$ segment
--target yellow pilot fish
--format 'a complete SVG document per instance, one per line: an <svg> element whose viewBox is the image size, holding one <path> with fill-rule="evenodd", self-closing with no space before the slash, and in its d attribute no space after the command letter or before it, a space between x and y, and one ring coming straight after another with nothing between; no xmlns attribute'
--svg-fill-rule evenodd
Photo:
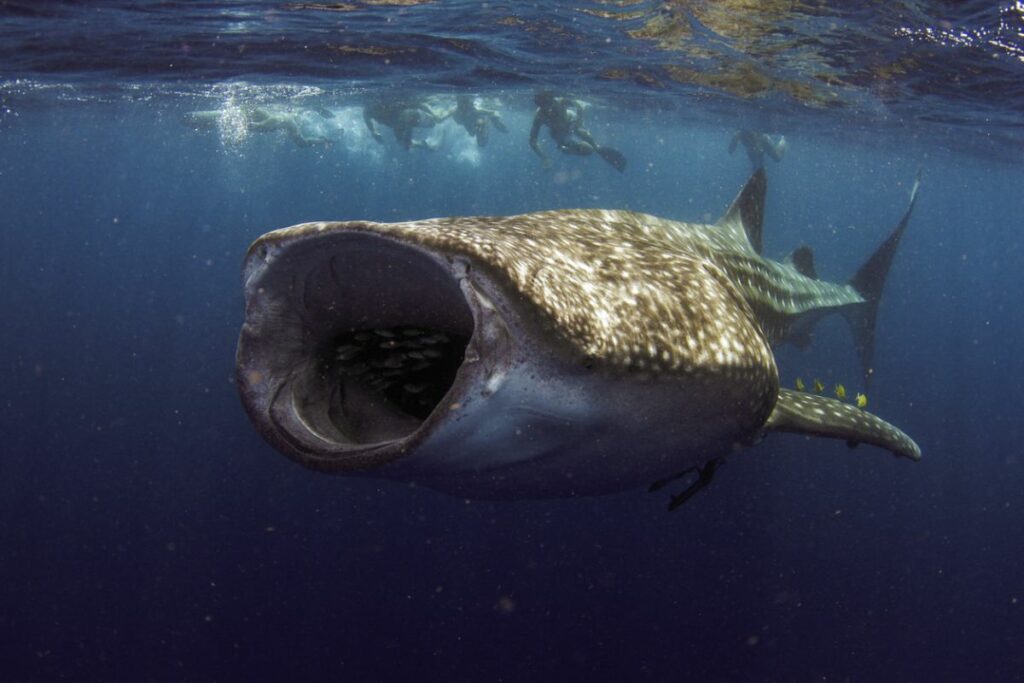
<svg viewBox="0 0 1024 683"><path fill-rule="evenodd" d="M800 377L795 378L795 388L799 391L803 392L806 388L806 385Z"/></svg>
<svg viewBox="0 0 1024 683"><path fill-rule="evenodd" d="M846 390L844 384L836 384L834 390L835 394L837 398L841 400L846 398Z"/></svg>
<svg viewBox="0 0 1024 683"><path fill-rule="evenodd" d="M815 393L822 393L825 389L825 385L818 379L816 377L813 384Z"/></svg>
<svg viewBox="0 0 1024 683"><path fill-rule="evenodd" d="M857 407L862 409L866 407L868 402L866 395L862 393L857 393L855 400Z"/></svg>

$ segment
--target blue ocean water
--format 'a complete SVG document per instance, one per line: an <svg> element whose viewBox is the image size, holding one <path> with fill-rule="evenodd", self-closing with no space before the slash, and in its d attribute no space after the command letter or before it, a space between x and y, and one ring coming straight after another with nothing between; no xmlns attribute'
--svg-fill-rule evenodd
<svg viewBox="0 0 1024 683"><path fill-rule="evenodd" d="M1024 188L1020 3L842 3L543 3L527 6L462 2L0 3L0 313L0 387L0 677L7 681L464 680L997 681L1024 679L1023 429L1020 421ZM240 406L234 380L234 352L243 311L240 265L250 242L268 230L316 219L398 220L574 207L623 208L688 221L715 221L747 180L751 166L728 142L741 126L785 135L789 148L781 162L769 161L764 252L776 258L809 243L826 280L847 279L899 219L917 168L923 169L920 197L881 302L870 409L912 434L925 454L916 464L865 446L776 434L730 457L709 488L669 515L664 492L547 501L471 502L410 485L310 473L279 455L259 437ZM383 145L368 136L360 111L369 98L402 91L444 103L459 93L475 93L500 110L509 130L481 148L450 120L423 134L437 149L403 150L386 130ZM546 170L527 146L534 90L545 86L588 100L589 128L629 158L622 175L596 158L555 155ZM778 349L781 376L857 386L858 362L843 321L826 319L808 350ZM331 140L303 147L282 131L259 133L241 119L254 105L300 111L303 131ZM221 112L210 130L197 130L185 117L198 109Z"/></svg>

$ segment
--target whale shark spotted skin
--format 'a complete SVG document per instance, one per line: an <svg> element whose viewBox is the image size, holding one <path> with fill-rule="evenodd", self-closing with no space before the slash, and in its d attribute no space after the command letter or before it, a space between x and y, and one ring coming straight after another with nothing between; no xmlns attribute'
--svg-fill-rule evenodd
<svg viewBox="0 0 1024 683"><path fill-rule="evenodd" d="M916 460L920 449L905 433L862 409L825 397L781 389L772 347L785 342L806 343L815 321L833 312L848 319L866 372L870 377L875 316L885 277L912 210L918 185L898 226L846 285L817 279L810 250L801 247L784 263L761 256L761 228L766 185L764 171L756 172L718 224L681 223L623 210L557 210L506 217L455 217L387 224L360 221L307 223L267 233L250 246L244 269L246 315L237 350L237 377L245 409L263 436L285 455L310 468L415 482L468 497L521 498L604 494L640 487L713 463L777 430L864 442Z"/></svg>

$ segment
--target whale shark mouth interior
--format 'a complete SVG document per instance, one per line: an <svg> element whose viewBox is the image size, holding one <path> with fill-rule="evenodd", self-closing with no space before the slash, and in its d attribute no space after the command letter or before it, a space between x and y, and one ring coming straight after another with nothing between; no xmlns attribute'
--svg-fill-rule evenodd
<svg viewBox="0 0 1024 683"><path fill-rule="evenodd" d="M388 406L417 419L423 420L430 414L454 382L455 375L463 360L468 338L462 335L412 327L366 329L342 333L334 344L327 347L325 370L329 377L337 377L342 396L352 391L355 385L380 395ZM333 358L330 352L333 345L334 351Z"/></svg>
<svg viewBox="0 0 1024 683"><path fill-rule="evenodd" d="M468 355L476 357L476 349L468 350L479 324L474 289L453 272L452 265L440 257L376 235L346 234L316 250L306 249L283 255L291 262L282 271L301 260L305 266L301 287L289 287L288 307L301 310L301 316L279 317L274 325L282 328L262 330L259 353L264 367L271 367L270 356L290 353L288 378L271 402L270 417L280 438L301 449L316 444L316 450L333 462L329 468L349 469L344 462L346 452L361 451L359 470L366 466L367 450L390 451L420 428L450 392ZM302 337L302 344L289 346L279 340ZM381 454L378 464L396 456Z"/></svg>

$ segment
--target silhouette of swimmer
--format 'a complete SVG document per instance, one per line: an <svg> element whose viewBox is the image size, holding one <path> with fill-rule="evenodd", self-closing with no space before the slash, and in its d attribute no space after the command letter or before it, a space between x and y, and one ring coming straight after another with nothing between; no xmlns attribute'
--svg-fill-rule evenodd
<svg viewBox="0 0 1024 683"><path fill-rule="evenodd" d="M668 510L673 511L687 502L695 495L711 483L718 468L725 463L723 458L716 458L701 466L692 467L677 474L658 481L649 487L650 492L658 491L666 485L674 481L696 473L697 477L688 487L678 494L671 497Z"/></svg>
<svg viewBox="0 0 1024 683"><path fill-rule="evenodd" d="M284 131L293 142L300 146L308 146L331 143L331 139L325 136L308 134L303 124L303 117L309 110L296 111L291 109L275 110L260 107L252 110L247 122L250 130L262 132Z"/></svg>
<svg viewBox="0 0 1024 683"><path fill-rule="evenodd" d="M575 99L564 97L557 97L549 91L542 91L535 94L534 100L538 108L530 132L529 145L540 158L546 168L551 164L538 143L538 136L543 125L547 127L552 138L563 153L584 156L596 153L606 162L620 172L625 170L627 161L622 153L612 148L599 145L583 125L584 111L582 103Z"/></svg>
<svg viewBox="0 0 1024 683"><path fill-rule="evenodd" d="M404 149L420 148L435 149L427 141L413 138L414 128L431 128L452 115L451 111L443 111L420 99L396 97L391 99L383 99L368 103L364 106L363 113L364 122L375 140L383 145L383 138L378 129L378 124L391 128L396 139Z"/></svg>
<svg viewBox="0 0 1024 683"><path fill-rule="evenodd" d="M287 107L244 106L237 110L242 124L247 131L265 133L282 131L297 145L306 147L318 144L328 144L332 142L331 138L321 135L308 133L304 124L306 115L317 114L323 118L323 114L313 109L295 109ZM213 129L219 126L226 116L230 116L231 109L188 112L185 116L186 122L199 128Z"/></svg>
<svg viewBox="0 0 1024 683"><path fill-rule="evenodd" d="M456 108L451 115L454 121L465 129L470 136L475 137L478 147L484 147L488 141L489 129L489 124L502 133L507 133L508 129L502 121L498 112L480 107L477 103L475 96L461 94L456 97Z"/></svg>
<svg viewBox="0 0 1024 683"><path fill-rule="evenodd" d="M773 140L769 135L744 129L735 134L729 144L729 153L733 155L738 144L742 144L752 165L752 170L758 170L764 166L764 157L766 153L777 162L781 160L787 148L787 144L784 136L779 136L778 140Z"/></svg>

